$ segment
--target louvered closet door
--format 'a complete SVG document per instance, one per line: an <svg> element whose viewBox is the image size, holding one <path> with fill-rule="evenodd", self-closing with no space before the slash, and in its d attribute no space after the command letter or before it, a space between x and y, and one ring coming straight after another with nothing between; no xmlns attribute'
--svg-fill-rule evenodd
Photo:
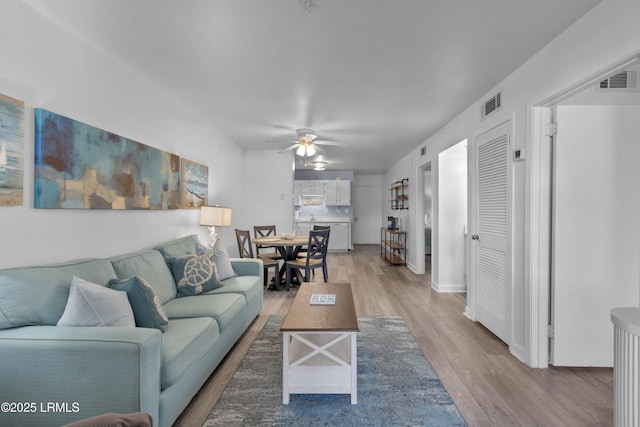
<svg viewBox="0 0 640 427"><path fill-rule="evenodd" d="M476 221L474 233L472 237L472 249L475 262L473 271L475 282L476 319L506 343L510 344L510 302L511 298L508 237L510 232L509 220L510 216L510 198L509 186L510 178L508 157L510 142L510 123L508 122L483 134L476 138L476 172L475 217Z"/></svg>

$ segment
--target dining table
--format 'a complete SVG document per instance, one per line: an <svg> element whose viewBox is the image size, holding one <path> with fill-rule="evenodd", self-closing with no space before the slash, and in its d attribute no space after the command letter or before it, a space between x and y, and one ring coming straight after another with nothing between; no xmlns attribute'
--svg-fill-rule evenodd
<svg viewBox="0 0 640 427"><path fill-rule="evenodd" d="M285 284L286 274L286 261L295 260L298 256L301 249L309 243L309 235L299 235L279 235L263 237L260 237L252 239L253 244L259 245L263 247L274 247L280 254L283 258L284 262L279 271L278 276L275 281L275 290L280 290L280 285ZM296 276L298 284L303 282L302 274L296 269Z"/></svg>

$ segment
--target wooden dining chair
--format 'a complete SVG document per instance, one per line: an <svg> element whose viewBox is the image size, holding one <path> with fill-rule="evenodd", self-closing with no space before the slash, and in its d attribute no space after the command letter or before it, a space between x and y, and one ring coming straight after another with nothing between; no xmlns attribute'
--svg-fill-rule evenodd
<svg viewBox="0 0 640 427"><path fill-rule="evenodd" d="M274 259L279 260L283 258L276 248L272 247L272 246L256 244L256 257L263 259ZM254 226L254 238L267 237L277 237L276 232L276 225L268 225L266 226Z"/></svg>
<svg viewBox="0 0 640 427"><path fill-rule="evenodd" d="M330 230L330 226L326 226L314 224L313 226L313 230L317 231L322 230ZM308 252L307 248L306 248L300 251L299 250L299 254L298 258L305 258ZM315 276L315 270L312 270L312 276Z"/></svg>
<svg viewBox="0 0 640 427"><path fill-rule="evenodd" d="M241 258L254 258L251 243L249 230L245 230L235 229L239 253ZM279 271L279 261L275 259L263 258L259 258L262 260L264 268L264 286L266 286L268 281L268 268L274 268L274 288L279 289L280 278Z"/></svg>
<svg viewBox="0 0 640 427"><path fill-rule="evenodd" d="M286 261L286 290L290 290L293 270L299 271L304 269L304 275L303 280L307 283L310 279L310 273L317 268L322 268L325 284L328 280L328 272L326 260L328 247L330 230L313 230L309 232L308 251L305 257Z"/></svg>

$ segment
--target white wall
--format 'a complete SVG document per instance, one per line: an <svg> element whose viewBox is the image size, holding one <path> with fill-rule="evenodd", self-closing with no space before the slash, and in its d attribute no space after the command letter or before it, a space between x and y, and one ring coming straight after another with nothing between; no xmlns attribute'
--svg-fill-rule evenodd
<svg viewBox="0 0 640 427"><path fill-rule="evenodd" d="M418 168L432 161L432 170L437 180L437 154L465 138L471 141L478 135L507 120L511 120L513 124L513 135L512 148L526 148L527 153L533 153L535 148L531 144L531 106L540 103L564 90L601 73L613 64L640 53L640 33L637 26L640 21L640 2L633 0L604 0L475 103L470 106L430 138L418 144L414 150L393 166L385 176L387 182L411 169L410 182L416 182ZM538 332L531 323L532 312L538 309L532 306L532 295L538 294L528 256L532 233L538 230L529 223L531 211L537 208L535 194L531 193L536 167L529 155L526 161L512 163L514 200L513 213L513 252L511 257L513 274L512 331L511 350L515 356L528 363L535 349L531 342L541 338L537 335L533 337L531 331ZM503 104L501 109L483 121L480 117L480 104L497 90L501 91ZM407 234L408 245L417 249L408 253L413 262L418 247L416 233ZM420 157L419 148L426 144L427 150L426 155ZM437 268L436 259L438 255L433 253L433 275ZM414 223L422 224L422 218L414 219ZM415 189L411 189L411 196L415 197ZM434 199L438 197L434 190Z"/></svg>
<svg viewBox="0 0 640 427"><path fill-rule="evenodd" d="M78 257L108 256L151 246L179 236L198 233L204 241L209 233L199 225L198 210L150 211L48 210L33 208L34 108L41 107L131 139L209 165L209 202L234 208L234 222L248 202L244 196L244 179L245 153L234 144L198 121L196 112L188 111L145 82L132 75L123 68L66 34L20 2L3 2L0 17L0 54L3 63L0 69L0 93L25 101L25 188L24 207L0 207L0 268L28 264L60 261ZM235 248L232 226L218 230L224 241Z"/></svg>
<svg viewBox="0 0 640 427"><path fill-rule="evenodd" d="M281 153L271 150L251 150L247 152L246 177L243 181L247 183L245 209L234 228L249 229L252 236L254 225L275 225L278 233L293 231L293 191L294 165L293 152Z"/></svg>

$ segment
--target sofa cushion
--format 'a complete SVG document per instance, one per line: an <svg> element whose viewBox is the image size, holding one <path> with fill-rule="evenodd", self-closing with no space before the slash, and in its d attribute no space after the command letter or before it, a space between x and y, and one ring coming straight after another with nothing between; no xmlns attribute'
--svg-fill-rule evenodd
<svg viewBox="0 0 640 427"><path fill-rule="evenodd" d="M195 247L200 241L196 235L189 235L166 242L155 247L155 249L162 253L165 259L175 258L183 255L195 253Z"/></svg>
<svg viewBox="0 0 640 427"><path fill-rule="evenodd" d="M85 280L74 276L71 282L68 301L64 313L57 323L57 326L94 326L105 327L110 326L135 327L134 316L126 292L114 290Z"/></svg>
<svg viewBox="0 0 640 427"><path fill-rule="evenodd" d="M162 334L162 357L161 380L161 388L164 389L172 385L211 348L220 335L219 327L212 317L197 317L199 318L175 319L170 319L168 331Z"/></svg>
<svg viewBox="0 0 640 427"><path fill-rule="evenodd" d="M71 280L74 275L100 285L107 285L110 279L117 277L112 265L108 260L96 259L82 259L56 264L16 268L0 270L0 329L31 325L50 326L55 326L65 310L68 298Z"/></svg>
<svg viewBox="0 0 640 427"><path fill-rule="evenodd" d="M232 293L237 293L241 294L245 297L246 301L250 301L257 297L262 297L263 289L263 281L256 276L237 276L235 277L229 278L221 282L222 286L211 291L205 293L205 295L211 294Z"/></svg>
<svg viewBox="0 0 640 427"><path fill-rule="evenodd" d="M218 272L213 251L200 244L196 244L196 254L187 254L175 258L167 259L174 277L179 296L197 295L203 292L209 291L222 286L219 280Z"/></svg>
<svg viewBox="0 0 640 427"><path fill-rule="evenodd" d="M176 297L176 288L173 276L164 258L160 252L155 250L148 250L127 254L115 257L111 259L115 271L119 279L127 279L136 276L143 278L154 290L160 300L163 304Z"/></svg>
<svg viewBox="0 0 640 427"><path fill-rule="evenodd" d="M213 249L215 256L215 260L217 267L220 281L224 280L228 278L237 276L237 273L233 269L226 247L221 239L217 239L213 245Z"/></svg>
<svg viewBox="0 0 640 427"><path fill-rule="evenodd" d="M215 295L207 294L177 298L165 304L164 308L170 319L201 317L205 316L215 318L219 326L221 332L239 316L243 311L246 305L245 299L241 294L228 293Z"/></svg>
<svg viewBox="0 0 640 427"><path fill-rule="evenodd" d="M163 332L167 331L168 320L160 301L153 289L145 280L137 276L126 279L114 279L110 281L110 286L114 289L126 292L129 302L132 308L135 319L135 325L139 327L154 328Z"/></svg>

